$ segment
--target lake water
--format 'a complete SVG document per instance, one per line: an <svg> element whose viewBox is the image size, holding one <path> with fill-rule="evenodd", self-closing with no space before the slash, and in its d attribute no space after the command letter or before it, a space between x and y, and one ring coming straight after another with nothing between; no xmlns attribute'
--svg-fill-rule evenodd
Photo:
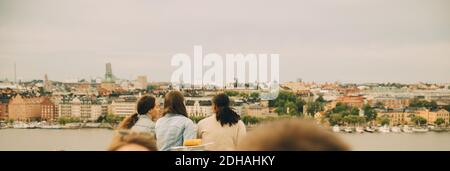
<svg viewBox="0 0 450 171"><path fill-rule="evenodd" d="M87 151L100 151L106 149L114 135L114 131L106 129L87 129L61 130L31 129L0 129L0 151L18 150L23 151L57 151L61 150L74 151L86 150ZM417 133L413 134L401 133L390 133L386 134L380 133L349 134L341 133L339 135L343 140L350 144L353 150L439 150L450 151L450 132L443 133L429 132L427 133Z"/></svg>

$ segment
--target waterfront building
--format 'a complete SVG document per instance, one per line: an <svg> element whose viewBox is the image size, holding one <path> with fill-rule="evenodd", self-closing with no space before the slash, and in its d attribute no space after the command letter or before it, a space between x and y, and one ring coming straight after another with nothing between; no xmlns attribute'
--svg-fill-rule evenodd
<svg viewBox="0 0 450 171"><path fill-rule="evenodd" d="M41 108L42 98L40 97L27 97L19 95L17 95L10 100L8 108L9 112L9 118L15 120L27 121L36 120L40 120L41 118Z"/></svg>
<svg viewBox="0 0 450 171"><path fill-rule="evenodd" d="M62 99L62 101L58 106L59 113L59 117L67 116L72 117L78 118L83 121L96 121L101 115L105 113L104 105L95 98L87 97L76 97L72 99L68 98L66 98Z"/></svg>
<svg viewBox="0 0 450 171"><path fill-rule="evenodd" d="M137 98L134 96L122 96L124 97L120 97L117 99L113 100L110 106L111 113L115 115L123 116L124 117L129 116L135 113L136 111L136 104Z"/></svg>
<svg viewBox="0 0 450 171"><path fill-rule="evenodd" d="M377 114L377 118L382 117L388 116L390 123L389 125L393 126L398 125L402 125L411 124L411 121L412 113L400 111L389 111L385 112L381 112Z"/></svg>
<svg viewBox="0 0 450 171"><path fill-rule="evenodd" d="M0 94L0 120L3 120L8 118L8 104L10 100L10 95L8 94L2 94L4 93Z"/></svg>
<svg viewBox="0 0 450 171"><path fill-rule="evenodd" d="M57 120L58 118L58 106L52 101L50 97L44 97L42 102L41 105L41 119L46 121L50 121L52 122Z"/></svg>
<svg viewBox="0 0 450 171"><path fill-rule="evenodd" d="M72 112L71 101L72 99L68 97L63 97L60 101L58 105L58 117L68 117L72 116Z"/></svg>
<svg viewBox="0 0 450 171"><path fill-rule="evenodd" d="M443 109L436 111L431 111L427 109L423 109L416 111L416 115L420 116L426 119L428 124L434 125L435 121L439 118L445 119L444 120L447 125L449 122L449 112L444 109Z"/></svg>

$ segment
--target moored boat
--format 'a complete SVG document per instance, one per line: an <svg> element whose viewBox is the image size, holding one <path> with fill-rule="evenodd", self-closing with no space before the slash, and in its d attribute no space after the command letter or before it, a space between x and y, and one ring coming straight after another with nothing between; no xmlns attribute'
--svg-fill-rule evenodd
<svg viewBox="0 0 450 171"><path fill-rule="evenodd" d="M332 127L332 131L335 132L340 132L340 127L337 125L336 125Z"/></svg>
<svg viewBox="0 0 450 171"><path fill-rule="evenodd" d="M412 131L416 133L425 133L429 131L429 129L428 128L424 128L418 127L416 128L412 128Z"/></svg>
<svg viewBox="0 0 450 171"><path fill-rule="evenodd" d="M391 132L396 133L400 133L401 131L401 129L399 127L395 126L391 128Z"/></svg>
<svg viewBox="0 0 450 171"><path fill-rule="evenodd" d="M386 125L383 126L378 128L378 131L382 133L389 133L390 131L389 127Z"/></svg>

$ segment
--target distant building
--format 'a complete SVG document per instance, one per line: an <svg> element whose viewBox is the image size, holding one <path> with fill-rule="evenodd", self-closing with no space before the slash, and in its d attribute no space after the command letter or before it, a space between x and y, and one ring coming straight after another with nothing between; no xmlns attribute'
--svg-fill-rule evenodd
<svg viewBox="0 0 450 171"><path fill-rule="evenodd" d="M364 105L365 101L365 98L362 96L341 96L337 98L336 101L341 103L346 104L350 106L360 108Z"/></svg>
<svg viewBox="0 0 450 171"><path fill-rule="evenodd" d="M9 104L9 118L15 120L20 120L24 121L37 120L41 119L41 108L42 98L40 97L23 97L20 95L16 95L16 96L12 98Z"/></svg>
<svg viewBox="0 0 450 171"><path fill-rule="evenodd" d="M105 77L103 81L105 83L113 83L115 82L115 78L112 72L112 68L111 63L107 63L106 66Z"/></svg>
<svg viewBox="0 0 450 171"><path fill-rule="evenodd" d="M0 120L3 120L8 118L8 115L7 104L4 104L1 100L0 102Z"/></svg>
<svg viewBox="0 0 450 171"><path fill-rule="evenodd" d="M136 106L137 98L133 96L130 96L126 97L121 97L112 101L111 106L110 104L111 113L115 115L124 116L129 116L135 113L136 111Z"/></svg>
<svg viewBox="0 0 450 171"><path fill-rule="evenodd" d="M269 109L268 107L263 106L260 104L251 104L244 107L245 115L254 116L263 116L268 115L270 114Z"/></svg>
<svg viewBox="0 0 450 171"><path fill-rule="evenodd" d="M371 99L369 103L371 106L375 106L377 103L381 103L383 104L385 108L395 109L404 108L408 107L410 103L410 99L408 98L396 98L386 97L382 97L380 98L374 98L372 101Z"/></svg>
<svg viewBox="0 0 450 171"><path fill-rule="evenodd" d="M201 117L206 117L212 114L213 113L212 108L212 103L211 98L187 98L186 101L186 108L188 115L188 116Z"/></svg>
<svg viewBox="0 0 450 171"><path fill-rule="evenodd" d="M58 112L58 107L55 103L51 101L50 97L45 97L42 102L41 105L41 119L47 121L56 121L58 118L59 113Z"/></svg>
<svg viewBox="0 0 450 171"><path fill-rule="evenodd" d="M449 112L443 109L436 111L431 111L427 109L422 109L417 111L416 115L424 118L427 120L427 124L435 125L434 124L434 122L439 118L445 119L444 120L446 125L447 124L449 123Z"/></svg>
<svg viewBox="0 0 450 171"><path fill-rule="evenodd" d="M0 94L0 120L3 120L8 118L8 104L10 100L9 95L4 94Z"/></svg>
<svg viewBox="0 0 450 171"><path fill-rule="evenodd" d="M148 84L147 81L147 76L138 76L138 77L135 84L135 88L138 89L147 89Z"/></svg>
<svg viewBox="0 0 450 171"><path fill-rule="evenodd" d="M72 99L63 99L58 108L59 112L59 117L63 117L65 116L79 118L83 121L96 121L100 116L104 114L105 110L105 105L99 102L97 99L88 97L76 97Z"/></svg>
<svg viewBox="0 0 450 171"><path fill-rule="evenodd" d="M115 85L115 77L112 72L112 68L111 63L107 63L106 66L105 78L104 79L100 85L100 89L101 88L107 91L114 91L118 89L119 89L120 85L119 87L116 83Z"/></svg>
<svg viewBox="0 0 450 171"><path fill-rule="evenodd" d="M377 118L382 117L388 116L390 123L389 125L393 126L396 125L400 125L411 124L411 121L412 113L399 111L395 111L391 112L381 112L377 114Z"/></svg>
<svg viewBox="0 0 450 171"><path fill-rule="evenodd" d="M45 74L44 79L44 90L48 92L52 91L52 88L51 84L52 84L50 80L48 80L48 78L47 74Z"/></svg>

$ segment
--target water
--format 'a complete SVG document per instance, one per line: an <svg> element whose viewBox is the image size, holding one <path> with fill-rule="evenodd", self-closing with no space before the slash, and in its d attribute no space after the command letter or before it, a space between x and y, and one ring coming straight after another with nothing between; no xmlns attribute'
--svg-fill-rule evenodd
<svg viewBox="0 0 450 171"><path fill-rule="evenodd" d="M0 151L10 150L31 151L41 150L48 151L57 151L61 150L74 151L84 150L89 151L101 151L106 149L114 135L114 131L106 129L53 130L41 129L0 129ZM443 133L429 132L427 133L417 133L413 134L401 133L390 133L386 134L378 133L350 134L340 133L339 136L352 146L353 150L426 150L441 150L450 151L450 132Z"/></svg>
<svg viewBox="0 0 450 171"><path fill-rule="evenodd" d="M11 150L28 151L58 151L62 150L73 151L99 151L106 150L114 135L114 131L106 129L0 129L0 150L5 151Z"/></svg>
<svg viewBox="0 0 450 171"><path fill-rule="evenodd" d="M426 133L367 133L359 134L355 133L353 134L339 133L340 137L344 140L351 145L352 149L356 151L362 151L360 150L369 151L450 151L450 132L428 132Z"/></svg>

